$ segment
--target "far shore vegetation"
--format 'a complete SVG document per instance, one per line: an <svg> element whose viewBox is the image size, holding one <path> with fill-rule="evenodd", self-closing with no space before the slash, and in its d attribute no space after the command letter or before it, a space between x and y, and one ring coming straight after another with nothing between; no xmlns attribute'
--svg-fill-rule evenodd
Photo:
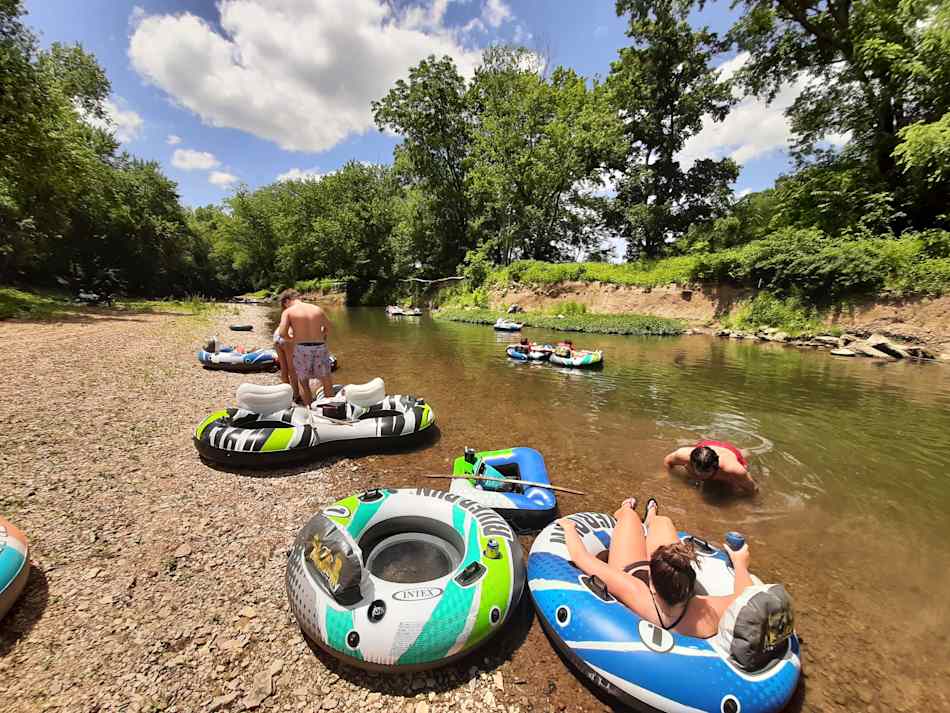
<svg viewBox="0 0 950 713"><path fill-rule="evenodd" d="M477 324L494 324L498 317L503 316L526 326L571 332L594 333L639 336L651 335L664 336L672 336L682 334L685 328L683 324L677 320L658 317L628 314L618 315L589 314L584 310L565 310L569 313L520 312L506 316L503 311L486 309L463 309L447 307L437 311L433 315L436 319Z"/></svg>
<svg viewBox="0 0 950 713"><path fill-rule="evenodd" d="M936 0L862 0L814 17L790 11L788 0L737 0L733 27L721 34L694 24L696 0L656 3L617 0L616 9L626 22L628 42L593 78L548 62L529 48L499 45L487 48L473 76L464 76L450 57L423 58L370 107L379 130L403 137L388 165L350 162L321 177L238 187L219 204L188 208L159 164L126 153L109 128L106 107L112 85L94 57L77 44L41 46L18 0L0 3L2 93L0 103L0 279L0 317L45 317L70 309L68 300L43 290L185 300L191 295L264 298L290 285L303 292L345 291L351 305L425 300L424 287L404 281L464 275L467 281L439 297L447 307L485 309L491 289L512 284L543 286L572 280L637 286L730 284L760 292L729 318L737 324L771 324L807 332L833 303L885 294L926 296L950 293L950 4ZM764 190L736 195L740 166L730 157L682 158L686 143L711 121L723 121L744 98L774 96L792 77L814 78L787 111L791 133L791 169ZM728 77L716 67L738 54L749 58ZM590 323L605 317L575 314L564 318Z"/></svg>

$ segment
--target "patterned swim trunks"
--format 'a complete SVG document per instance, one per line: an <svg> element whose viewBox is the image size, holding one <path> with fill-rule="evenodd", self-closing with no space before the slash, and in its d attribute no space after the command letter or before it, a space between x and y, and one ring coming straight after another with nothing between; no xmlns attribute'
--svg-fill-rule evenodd
<svg viewBox="0 0 950 713"><path fill-rule="evenodd" d="M325 343L300 343L294 346L293 358L294 368L298 379L309 379L314 378L321 379L330 375L331 367L328 350Z"/></svg>

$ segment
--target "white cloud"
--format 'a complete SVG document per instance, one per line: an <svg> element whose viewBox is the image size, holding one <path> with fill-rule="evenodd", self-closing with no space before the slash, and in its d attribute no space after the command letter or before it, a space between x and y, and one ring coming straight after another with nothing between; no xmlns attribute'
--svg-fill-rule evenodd
<svg viewBox="0 0 950 713"><path fill-rule="evenodd" d="M374 128L370 102L385 95L396 80L407 76L409 68L430 54L453 56L462 73L470 77L479 61L481 53L464 45L462 28L449 28L444 23L447 0L435 0L424 7L414 5L401 9L380 0L219 0L220 30L192 13L150 15L141 19L131 37L128 52L133 66L140 75L169 94L176 102L197 114L206 124L239 129L272 141L284 149L315 152L327 150L351 135ZM487 0L482 13L489 23L501 23L511 18L511 10L500 0Z"/></svg>
<svg viewBox="0 0 950 713"><path fill-rule="evenodd" d="M198 151L190 149L176 149L173 154L172 159L172 165L177 168L185 171L202 170L209 170L217 167L221 164L212 153Z"/></svg>
<svg viewBox="0 0 950 713"><path fill-rule="evenodd" d="M287 171L278 175L276 180L279 182L295 180L318 180L326 174L320 172L318 168L314 167L310 169L303 169L294 167Z"/></svg>
<svg viewBox="0 0 950 713"><path fill-rule="evenodd" d="M462 32L466 34L474 32L478 32L483 33L487 32L487 28L480 18L477 17L472 19L462 27Z"/></svg>
<svg viewBox="0 0 950 713"><path fill-rule="evenodd" d="M509 6L502 0L486 0L481 17L492 27L496 28L513 17L513 14Z"/></svg>
<svg viewBox="0 0 950 713"><path fill-rule="evenodd" d="M702 130L687 141L678 158L686 167L699 158L728 156L741 165L750 161L788 148L791 135L790 125L784 113L809 82L809 77L802 77L782 88L770 105L762 99L751 97L743 98L732 110L724 121L716 123L708 117L704 119ZM742 53L719 66L721 75L724 79L729 78L749 60L749 53ZM829 137L829 142L838 145L847 141L847 137Z"/></svg>
<svg viewBox="0 0 950 713"><path fill-rule="evenodd" d="M133 29L136 28L141 21L147 14L146 10L138 5L133 6L133 7L128 20L129 27Z"/></svg>
<svg viewBox="0 0 950 713"><path fill-rule="evenodd" d="M735 195L736 199L740 199L754 192L754 189L748 187L738 191Z"/></svg>
<svg viewBox="0 0 950 713"><path fill-rule="evenodd" d="M226 172L218 171L214 171L210 173L208 180L210 183L221 188L226 188L239 180L237 176Z"/></svg>
<svg viewBox="0 0 950 713"><path fill-rule="evenodd" d="M103 103L103 107L106 117L105 119L86 115L80 109L80 114L87 124L111 133L119 143L128 143L135 140L141 133L144 123L143 118L136 112L129 109L124 109L111 99L106 99Z"/></svg>
<svg viewBox="0 0 950 713"><path fill-rule="evenodd" d="M182 139L178 136L173 134L172 135L168 135L166 140L166 144L173 146L182 143Z"/></svg>

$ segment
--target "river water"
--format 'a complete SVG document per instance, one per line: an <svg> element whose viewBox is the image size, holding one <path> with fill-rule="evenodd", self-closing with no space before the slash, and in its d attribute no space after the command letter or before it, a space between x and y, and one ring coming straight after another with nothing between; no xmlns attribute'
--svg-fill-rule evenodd
<svg viewBox="0 0 950 713"><path fill-rule="evenodd" d="M437 487L439 481L420 478L421 473L450 473L452 461L469 445L479 450L528 445L543 453L553 483L586 490L588 496L558 495L562 514L585 510L613 512L624 497L655 498L681 528L718 541L727 530L741 530L749 537L753 571L767 581L784 582L794 598L798 629L802 637L806 677L791 710L950 710L950 370L946 366L832 358L826 353L698 336L650 338L574 335L577 346L605 350L605 369L591 373L512 361L505 357L504 346L519 337L476 326L414 318L392 319L376 308L331 310L334 329L329 343L341 362L337 383L358 383L382 375L389 392L423 395L433 407L442 436L436 443L414 452L362 458L368 485ZM737 498L701 488L663 469L664 454L701 438L728 439L750 452L751 473L762 489L754 498ZM541 697L573 709L602 710L605 706L563 666L536 623L511 656L524 681L517 685L527 698ZM557 341L565 334L528 328L523 333L536 341Z"/></svg>

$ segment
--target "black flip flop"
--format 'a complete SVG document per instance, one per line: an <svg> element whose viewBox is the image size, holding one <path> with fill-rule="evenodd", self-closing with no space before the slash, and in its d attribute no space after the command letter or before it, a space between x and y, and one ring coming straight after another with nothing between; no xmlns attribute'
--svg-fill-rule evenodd
<svg viewBox="0 0 950 713"><path fill-rule="evenodd" d="M645 513L644 520L649 513L651 509L651 503L652 507L658 515L658 502L655 498L651 497L647 501L645 507Z"/></svg>

